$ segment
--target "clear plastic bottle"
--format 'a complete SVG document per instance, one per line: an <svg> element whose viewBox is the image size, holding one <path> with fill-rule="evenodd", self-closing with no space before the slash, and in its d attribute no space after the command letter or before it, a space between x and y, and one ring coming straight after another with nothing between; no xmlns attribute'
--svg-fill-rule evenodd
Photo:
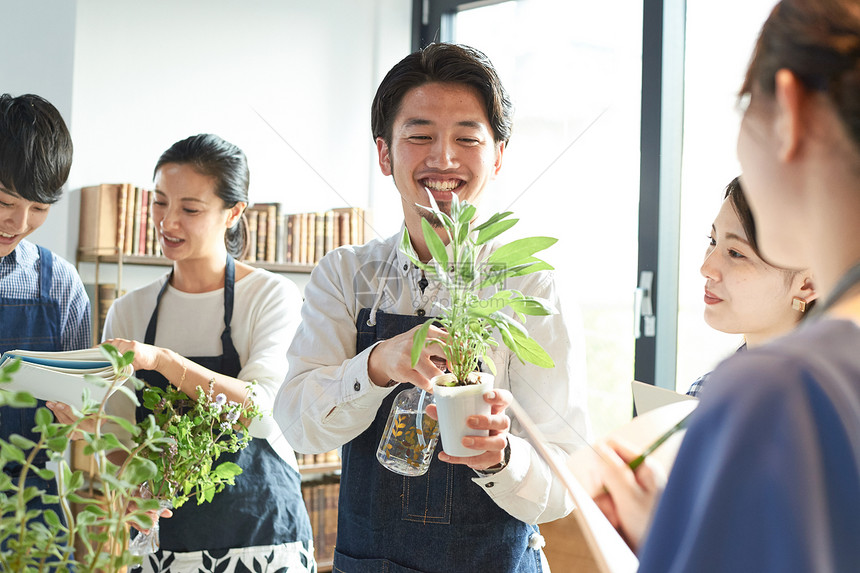
<svg viewBox="0 0 860 573"><path fill-rule="evenodd" d="M432 460L439 434L437 421L425 415L427 405L433 404L433 395L417 387L413 387L398 394L394 401L381 439L377 451L377 459L386 468L396 473L408 476L418 476L426 473Z"/></svg>

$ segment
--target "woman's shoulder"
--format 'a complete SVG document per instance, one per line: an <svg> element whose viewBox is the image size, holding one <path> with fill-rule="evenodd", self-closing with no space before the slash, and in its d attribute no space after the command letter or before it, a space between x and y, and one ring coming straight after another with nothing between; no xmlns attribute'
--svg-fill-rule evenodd
<svg viewBox="0 0 860 573"><path fill-rule="evenodd" d="M714 399L755 401L756 396L772 404L776 396L804 395L821 392L831 396L831 400L837 400L854 386L847 382L860 377L860 353L855 349L860 348L860 327L852 321L825 319L801 326L791 333L761 347L737 353L722 363L712 372L709 382L709 397ZM711 387L715 396L710 396Z"/></svg>
<svg viewBox="0 0 860 573"><path fill-rule="evenodd" d="M248 274L236 282L237 293L238 292L245 296L260 296L264 297L271 296L293 298L297 297L301 298L301 293L297 285L290 279L283 275L259 268L255 268Z"/></svg>
<svg viewBox="0 0 860 573"><path fill-rule="evenodd" d="M153 305L164 283L168 280L169 274L168 272L157 279L147 284L134 289L122 295L112 303L118 308L139 307L142 305L147 305L151 300Z"/></svg>

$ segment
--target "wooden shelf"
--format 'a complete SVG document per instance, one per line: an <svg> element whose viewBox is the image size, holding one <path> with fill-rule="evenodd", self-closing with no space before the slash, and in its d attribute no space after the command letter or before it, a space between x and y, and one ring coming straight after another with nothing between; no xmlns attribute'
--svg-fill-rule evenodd
<svg viewBox="0 0 860 573"><path fill-rule="evenodd" d="M307 465L299 465L299 473L302 475L316 474L333 473L341 470L341 461L327 463Z"/></svg>
<svg viewBox="0 0 860 573"><path fill-rule="evenodd" d="M275 263L260 261L249 262L243 261L247 264L254 267L261 268L274 272L310 273L314 269L315 264L283 263ZM121 259L122 264L153 266L169 266L173 263L164 256L140 255L123 255ZM115 264L119 262L117 254L98 254L83 252L79 252L78 257L78 262Z"/></svg>

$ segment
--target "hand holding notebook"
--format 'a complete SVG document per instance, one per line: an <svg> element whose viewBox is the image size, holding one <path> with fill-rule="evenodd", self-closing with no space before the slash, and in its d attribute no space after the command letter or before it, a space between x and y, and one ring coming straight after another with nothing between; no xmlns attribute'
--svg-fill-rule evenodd
<svg viewBox="0 0 860 573"><path fill-rule="evenodd" d="M13 391L26 391L38 399L65 403L78 409L82 408L84 389L88 391L91 399L100 402L134 373L128 365L119 375L115 373L111 364L98 347L82 350L59 352L43 352L16 350L5 352L0 359L0 366L7 364L17 358L21 359L21 366L12 376L12 382L0 386L0 390Z"/></svg>

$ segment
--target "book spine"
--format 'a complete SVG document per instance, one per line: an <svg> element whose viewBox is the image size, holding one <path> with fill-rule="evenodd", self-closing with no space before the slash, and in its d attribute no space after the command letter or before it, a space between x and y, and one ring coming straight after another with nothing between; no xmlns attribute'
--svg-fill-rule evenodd
<svg viewBox="0 0 860 573"><path fill-rule="evenodd" d="M277 217L277 221L275 237L275 263L282 263L286 262L286 216L280 213Z"/></svg>
<svg viewBox="0 0 860 573"><path fill-rule="evenodd" d="M307 248L306 263L313 263L315 260L316 232L316 217L315 213L307 213L307 227L306 231L307 235Z"/></svg>
<svg viewBox="0 0 860 573"><path fill-rule="evenodd" d="M334 240L335 235L334 230L334 212L330 210L325 212L324 230L324 254L334 249L335 245Z"/></svg>
<svg viewBox="0 0 860 573"><path fill-rule="evenodd" d="M307 254L308 254L307 236L308 222L308 213L303 213L299 215L299 222L300 226L299 235L299 257L298 262L303 264L308 262Z"/></svg>
<svg viewBox="0 0 860 573"><path fill-rule="evenodd" d="M154 191L150 191L149 196L149 201L147 209L146 234L146 248L145 255L155 255L155 231L153 218L152 201L154 197Z"/></svg>
<svg viewBox="0 0 860 573"><path fill-rule="evenodd" d="M353 208L350 212L350 244L356 245L361 244L359 233L359 208Z"/></svg>
<svg viewBox="0 0 860 573"><path fill-rule="evenodd" d="M257 259L257 245L258 241L257 237L258 229L258 212L253 210L248 210L246 214L248 219L248 251L245 255L245 259L249 262L255 262Z"/></svg>
<svg viewBox="0 0 860 573"><path fill-rule="evenodd" d="M350 217L349 213L343 212L339 214L340 224L340 245L345 245L350 244Z"/></svg>
<svg viewBox="0 0 860 573"><path fill-rule="evenodd" d="M149 197L150 191L143 189L141 191L141 204L139 222L139 244L136 252L140 255L146 255L147 220L149 203Z"/></svg>
<svg viewBox="0 0 860 573"><path fill-rule="evenodd" d="M325 252L325 213L321 212L318 212L314 214L315 220L315 229L314 252L313 262L317 264L324 254Z"/></svg>
<svg viewBox="0 0 860 573"><path fill-rule="evenodd" d="M289 263L294 262L293 247L294 242L293 239L294 215L289 214L285 216L286 218L286 237L285 260Z"/></svg>
<svg viewBox="0 0 860 573"><path fill-rule="evenodd" d="M128 190L125 215L125 236L123 250L123 254L128 255L132 253L133 234L135 205L136 199L136 187L128 183Z"/></svg>
<svg viewBox="0 0 860 573"><path fill-rule="evenodd" d="M122 184L118 200L118 207L116 215L117 218L116 223L117 230L116 241L116 247L121 255L124 251L125 235L125 225L127 205L128 188L128 184Z"/></svg>
<svg viewBox="0 0 860 573"><path fill-rule="evenodd" d="M134 210L132 218L132 237L131 250L130 254L139 255L140 235L140 223L142 212L143 189L135 186L135 191Z"/></svg>
<svg viewBox="0 0 860 573"><path fill-rule="evenodd" d="M278 206L273 204L267 206L267 213L268 227L266 247L266 261L272 263L276 262L277 254L277 235L278 213Z"/></svg>
<svg viewBox="0 0 860 573"><path fill-rule="evenodd" d="M267 237L269 228L268 221L268 214L266 210L257 210L257 238L256 261L266 261Z"/></svg>
<svg viewBox="0 0 860 573"><path fill-rule="evenodd" d="M116 212L120 186L113 184L103 184L96 186L90 186L81 188L81 198L79 224L79 237L78 248L109 252L115 246L116 238Z"/></svg>

